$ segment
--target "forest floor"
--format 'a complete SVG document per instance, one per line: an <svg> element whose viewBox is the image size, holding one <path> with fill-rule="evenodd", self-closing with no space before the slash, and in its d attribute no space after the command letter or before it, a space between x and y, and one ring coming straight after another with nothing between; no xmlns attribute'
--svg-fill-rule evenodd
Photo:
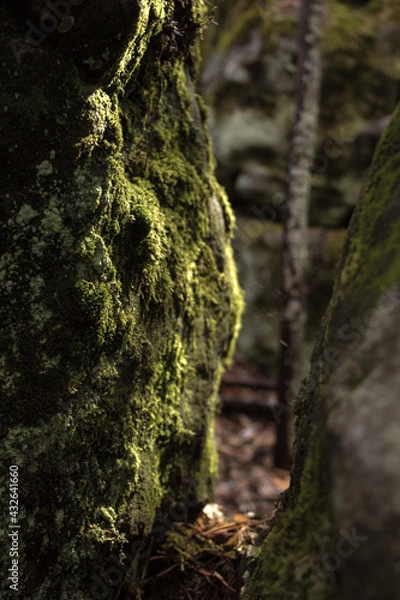
<svg viewBox="0 0 400 600"><path fill-rule="evenodd" d="M238 513L251 513L270 517L279 494L289 486L289 472L274 468L274 450L276 435L276 428L271 409L277 402L277 397L273 382L262 377L255 366L247 361L238 359L224 376L220 391L221 411L216 420L216 442L219 455L219 478L217 483L215 500L223 509L224 514L231 515ZM260 385L259 389L250 386Z"/></svg>
<svg viewBox="0 0 400 600"><path fill-rule="evenodd" d="M270 531L275 503L279 496L289 485L289 472L273 468L273 452L275 441L275 426L270 407L277 402L274 383L263 378L254 365L239 359L224 376L220 391L221 405L216 421L216 440L219 456L219 477L216 487L214 502L206 505L195 523L176 524L171 530L159 551L152 557L146 577L149 583L144 590L142 600L238 600L249 560Z"/></svg>

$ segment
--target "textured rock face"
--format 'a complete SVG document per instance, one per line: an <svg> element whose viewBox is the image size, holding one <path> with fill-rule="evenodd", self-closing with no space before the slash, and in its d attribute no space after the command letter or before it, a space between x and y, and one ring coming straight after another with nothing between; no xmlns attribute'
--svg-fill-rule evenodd
<svg viewBox="0 0 400 600"><path fill-rule="evenodd" d="M400 216L400 109L397 110L379 144L352 221L337 275L334 291L315 346L308 377L298 399L296 408L297 426L296 453L291 486L285 497L274 529L255 564L253 573L244 596L245 600L277 600L282 598L318 600L365 598L390 600L398 596L399 584L400 465L399 460L400 418L398 397L400 298L399 222Z"/></svg>
<svg viewBox="0 0 400 600"><path fill-rule="evenodd" d="M230 357L237 332L241 302L230 244L233 222L226 198L214 179L202 106L192 88L197 50L191 45L204 18L203 2L92 2L64 4L65 15L43 13L39 3L26 13L1 6L1 123L0 290L1 310L0 361L2 494L8 490L8 466L18 466L19 484L19 592L23 598L114 598L126 568L113 577L107 570L123 548L131 558L136 555L135 539L143 540L150 531L158 508L182 518L195 503L209 492L214 474L213 419L216 391L223 362ZM3 579L2 598L13 598L15 593ZM10 567L8 553L1 552L2 573ZM2 530L10 525L6 511L2 509Z"/></svg>
<svg viewBox="0 0 400 600"><path fill-rule="evenodd" d="M397 285L381 297L377 307L364 313L362 324L364 331L353 343L343 357L343 361L330 379L326 391L327 428L332 445L332 508L335 520L346 531L356 530L359 538L358 547L341 565L342 591L340 598L348 600L361 596L372 600L377 596L388 599L395 597L400 587L400 574L398 569L400 553L400 541L398 533L400 529L400 408L398 400L398 392L400 383L399 357L400 295Z"/></svg>
<svg viewBox="0 0 400 600"><path fill-rule="evenodd" d="M205 58L201 83L211 106L212 133L218 166L218 177L225 187L236 211L241 217L235 245L241 285L245 290L248 303L237 349L267 370L270 376L275 375L279 352L278 300L271 289L270 280L278 287L276 264L267 246L259 243L260 236L251 232L263 229L262 221L280 223L285 192L288 149L294 116L296 42L299 1L252 2L245 0L219 2L215 19L220 26L209 31L204 48ZM396 3L378 2L346 2L333 0L326 2L321 109L317 149L313 165L310 216L310 226L328 229L340 229L346 226L355 204L376 144L398 100L400 78L399 53L400 11ZM321 276L318 271L318 263L314 261L310 270L309 322L307 337L311 341L319 322L322 307L328 304L334 279L335 263L333 259L328 266L323 260ZM325 293L314 302L315 278L326 280ZM335 238L342 239L340 232Z"/></svg>

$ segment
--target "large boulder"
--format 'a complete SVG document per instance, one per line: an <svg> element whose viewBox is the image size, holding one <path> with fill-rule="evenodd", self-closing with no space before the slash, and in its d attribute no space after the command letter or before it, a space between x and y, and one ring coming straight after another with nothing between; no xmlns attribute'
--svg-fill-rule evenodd
<svg viewBox="0 0 400 600"><path fill-rule="evenodd" d="M400 582L399 558L400 554L400 479L399 442L400 438L399 369L400 343L398 334L400 326L400 106L379 144L350 226L336 279L333 295L320 329L308 376L296 403L296 434L295 457L290 488L283 498L275 525L255 562L243 596L243 600L376 600L393 600L399 598Z"/></svg>
<svg viewBox="0 0 400 600"><path fill-rule="evenodd" d="M233 226L232 212L213 174L204 111L193 85L197 52L192 43L204 19L203 2L122 1L88 1L65 3L10 2L0 4L1 57L0 77L1 115L0 298L1 494L1 531L6 546L0 554L2 598L71 599L118 598L125 573L141 573L137 562L149 556L147 537L152 530L158 543L174 519L184 519L211 491L216 469L213 421L218 383L223 365L232 355L241 303L230 243Z"/></svg>

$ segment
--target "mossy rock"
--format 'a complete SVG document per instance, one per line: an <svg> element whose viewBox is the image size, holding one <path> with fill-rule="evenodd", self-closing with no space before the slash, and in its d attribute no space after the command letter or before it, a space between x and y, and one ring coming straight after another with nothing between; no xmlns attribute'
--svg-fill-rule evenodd
<svg viewBox="0 0 400 600"><path fill-rule="evenodd" d="M112 560L143 546L158 513L185 502L187 511L211 492L216 469L213 429L216 395L222 367L232 356L242 304L230 244L234 221L225 195L214 178L204 109L193 88L198 51L193 42L205 19L204 3L145 1L128 3L89 1L72 9L75 25L67 31L54 31L35 44L26 22L27 16L39 32L44 22L40 13L15 13L3 3L0 10L3 43L1 53L1 125L0 290L1 314L0 360L2 497L8 492L8 466L15 465L19 471L19 592L23 598L87 600L101 579L104 597L115 598L121 583L106 577ZM11 599L16 594L3 577L2 598ZM11 566L8 552L0 554L3 573ZM3 509L1 526L4 535L11 521Z"/></svg>
<svg viewBox="0 0 400 600"><path fill-rule="evenodd" d="M400 486L399 448L400 430L400 409L398 399L399 376L400 274L400 243L399 230L400 208L400 110L399 106L379 143L351 223L340 261L332 297L321 325L307 377L296 403L296 449L290 488L283 497L275 525L254 563L242 600L316 600L391 599L397 597L400 586L399 554Z"/></svg>

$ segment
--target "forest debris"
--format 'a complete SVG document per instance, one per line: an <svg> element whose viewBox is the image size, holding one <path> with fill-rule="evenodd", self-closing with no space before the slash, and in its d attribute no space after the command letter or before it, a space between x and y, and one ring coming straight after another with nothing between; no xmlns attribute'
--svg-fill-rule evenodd
<svg viewBox="0 0 400 600"><path fill-rule="evenodd" d="M273 449L275 441L275 426L267 416L254 418L241 412L235 412L228 415L218 415L216 421L216 439L219 452L219 479L216 489L215 501L223 506L225 514L232 516L236 514L253 512L257 515L272 515L275 502L279 496L289 485L289 472L282 470L275 470L273 464Z"/></svg>
<svg viewBox="0 0 400 600"><path fill-rule="evenodd" d="M192 598L199 600L237 600L242 583L241 578L245 561L250 554L249 548L260 544L270 530L272 521L271 517L259 519L253 516L240 514L227 518L218 504L207 505L194 523L178 523L168 532L166 540L156 554L150 558L148 572L146 573L145 594L146 599L160 600L173 597L177 600ZM155 588L154 580L158 582Z"/></svg>

